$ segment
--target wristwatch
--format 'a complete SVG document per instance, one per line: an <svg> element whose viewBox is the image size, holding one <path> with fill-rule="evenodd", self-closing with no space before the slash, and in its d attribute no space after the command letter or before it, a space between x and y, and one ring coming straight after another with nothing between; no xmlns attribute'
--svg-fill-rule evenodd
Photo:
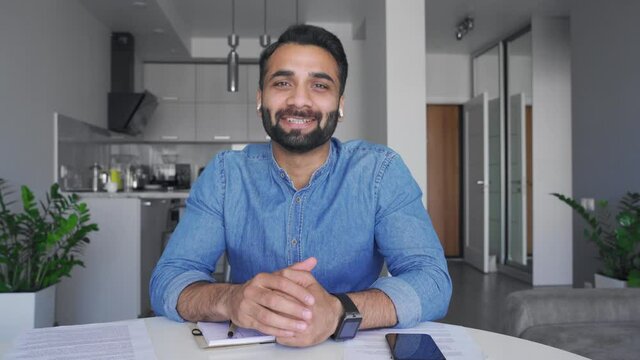
<svg viewBox="0 0 640 360"><path fill-rule="evenodd" d="M331 294L340 300L344 311L340 319L335 332L331 337L337 341L341 341L354 338L362 321L362 316L353 302L346 294L342 293L338 294Z"/></svg>

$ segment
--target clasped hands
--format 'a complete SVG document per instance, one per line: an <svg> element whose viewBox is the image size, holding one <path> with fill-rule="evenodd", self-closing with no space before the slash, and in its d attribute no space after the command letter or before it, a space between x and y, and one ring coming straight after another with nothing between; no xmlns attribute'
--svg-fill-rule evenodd
<svg viewBox="0 0 640 360"><path fill-rule="evenodd" d="M228 299L231 320L240 327L252 328L267 334L276 336L276 341L283 345L299 347L310 346L325 341L335 330L342 312L342 306L339 300L324 289L311 274L311 270L316 266L317 260L312 257L284 269L271 273L261 273L245 283L234 287Z"/></svg>

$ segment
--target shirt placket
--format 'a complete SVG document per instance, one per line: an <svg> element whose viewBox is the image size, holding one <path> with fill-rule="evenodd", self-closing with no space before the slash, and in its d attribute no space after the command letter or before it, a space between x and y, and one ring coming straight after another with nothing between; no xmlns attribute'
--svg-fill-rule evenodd
<svg viewBox="0 0 640 360"><path fill-rule="evenodd" d="M290 227L291 231L288 232L287 245L288 261L289 265L301 261L302 252L301 249L301 244L303 224L303 211L304 199L306 190L302 190L294 193L291 201L290 210Z"/></svg>

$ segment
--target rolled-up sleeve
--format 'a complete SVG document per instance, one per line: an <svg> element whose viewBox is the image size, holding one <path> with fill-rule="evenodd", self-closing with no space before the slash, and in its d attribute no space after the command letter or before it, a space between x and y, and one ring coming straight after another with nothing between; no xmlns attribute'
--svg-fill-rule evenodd
<svg viewBox="0 0 640 360"><path fill-rule="evenodd" d="M395 155L387 159L381 168L376 185L377 206L375 232L376 245L386 261L391 277L380 278L371 286L384 292L394 304L398 321L397 327L411 327L422 321L436 320L445 316L451 296L452 288L443 250L427 213L421 201L422 195L420 188L399 156Z"/></svg>
<svg viewBox="0 0 640 360"><path fill-rule="evenodd" d="M153 272L149 286L152 308L157 315L163 315L173 320L184 321L177 311L178 298L185 287L198 281L214 282L212 275L215 269L215 264L225 249L225 235L222 208L223 210L225 180L224 173L224 153L220 153L212 160L195 183L186 202L186 209Z"/></svg>

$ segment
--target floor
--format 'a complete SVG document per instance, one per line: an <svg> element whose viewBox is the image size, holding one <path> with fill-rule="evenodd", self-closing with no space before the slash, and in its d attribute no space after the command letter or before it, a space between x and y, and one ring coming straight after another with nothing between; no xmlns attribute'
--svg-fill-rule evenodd
<svg viewBox="0 0 640 360"><path fill-rule="evenodd" d="M453 286L453 292L447 316L441 322L496 332L502 332L501 317L504 300L509 293L520 290L530 289L532 285L500 273L484 274L460 260L449 260L448 264Z"/></svg>

